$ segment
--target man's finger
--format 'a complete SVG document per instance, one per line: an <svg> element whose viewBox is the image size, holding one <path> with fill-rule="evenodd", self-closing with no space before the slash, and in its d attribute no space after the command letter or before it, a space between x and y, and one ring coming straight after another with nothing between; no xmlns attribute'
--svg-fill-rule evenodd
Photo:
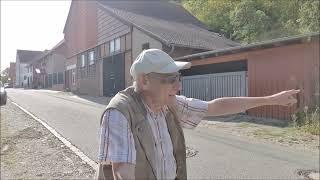
<svg viewBox="0 0 320 180"><path fill-rule="evenodd" d="M300 91L300 89L296 90L289 90L288 93L289 95L293 95L299 93Z"/></svg>

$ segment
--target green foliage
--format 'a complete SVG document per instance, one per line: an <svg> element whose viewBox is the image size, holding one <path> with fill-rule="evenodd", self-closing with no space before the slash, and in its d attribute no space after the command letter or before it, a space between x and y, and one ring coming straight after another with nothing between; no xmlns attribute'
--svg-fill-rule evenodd
<svg viewBox="0 0 320 180"><path fill-rule="evenodd" d="M281 37L313 32L319 32L320 29L319 24L320 9L319 8L319 0L240 0L182 0L182 5L211 29L216 32L223 34L228 38L239 41L244 43L248 43L265 40Z"/></svg>
<svg viewBox="0 0 320 180"><path fill-rule="evenodd" d="M298 24L299 22L300 27L299 31L303 33L308 32L314 32L319 31L320 11L319 9L320 5L320 1L318 0L314 0L316 1L307 1L303 4L299 10L299 17L297 20Z"/></svg>
<svg viewBox="0 0 320 180"><path fill-rule="evenodd" d="M306 132L316 135L320 135L320 111L319 106L317 106L315 107L310 109L307 107L305 107L303 111L300 111L294 114L292 117L293 122L293 126L296 128L298 128Z"/></svg>
<svg viewBox="0 0 320 180"><path fill-rule="evenodd" d="M0 79L2 82L3 83L7 83L8 81L8 76L6 76L0 75Z"/></svg>

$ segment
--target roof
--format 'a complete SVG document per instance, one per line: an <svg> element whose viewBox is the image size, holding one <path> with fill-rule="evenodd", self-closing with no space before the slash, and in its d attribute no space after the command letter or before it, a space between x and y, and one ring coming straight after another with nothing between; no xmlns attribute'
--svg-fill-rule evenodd
<svg viewBox="0 0 320 180"><path fill-rule="evenodd" d="M189 55L177 58L175 58L175 60L180 61L189 61L211 57L215 57L225 55L238 53L246 51L250 51L260 49L270 48L275 47L304 42L309 41L313 39L317 39L319 42L320 33L308 33L310 34L306 34L288 37L279 38L261 42L249 44L247 45L243 45L235 47L228 48L210 51Z"/></svg>
<svg viewBox="0 0 320 180"><path fill-rule="evenodd" d="M65 41L63 38L62 40L57 43L59 44L56 44L51 50L47 50L41 51L43 52L34 57L32 61L29 62L32 63L33 63L41 59L49 54L59 47L65 43Z"/></svg>
<svg viewBox="0 0 320 180"><path fill-rule="evenodd" d="M65 40L63 38L59 43L55 45L52 49L53 50L59 47L65 43Z"/></svg>
<svg viewBox="0 0 320 180"><path fill-rule="evenodd" d="M145 33L151 36L169 46L174 45L176 46L210 50L219 49L229 47L237 46L240 44L223 37L217 33L209 31L206 26L189 13L181 6L175 3L164 1L98 1L101 7L112 15L121 20L134 26Z"/></svg>
<svg viewBox="0 0 320 180"><path fill-rule="evenodd" d="M19 56L19 58L20 62L27 63L32 62L30 61L34 60L35 57L40 55L44 52L40 51L37 51L25 50L17 50L17 56Z"/></svg>
<svg viewBox="0 0 320 180"><path fill-rule="evenodd" d="M163 0L119 0L115 1L109 0L98 0L99 3L108 7L111 8L120 10L136 14L153 18L160 19L168 21L181 23L192 24L205 29L208 29L205 24L204 24L196 18L180 5L176 3L171 3L167 1Z"/></svg>

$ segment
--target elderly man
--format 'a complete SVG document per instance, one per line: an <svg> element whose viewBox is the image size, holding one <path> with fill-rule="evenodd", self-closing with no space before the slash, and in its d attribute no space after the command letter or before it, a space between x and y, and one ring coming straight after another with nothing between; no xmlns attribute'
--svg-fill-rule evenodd
<svg viewBox="0 0 320 180"><path fill-rule="evenodd" d="M288 106L296 103L296 99L292 96L299 92L299 90L294 90L284 91L270 96L260 97L229 97L219 98L208 102L176 95L181 87L179 70L188 68L192 65L188 62L178 62L173 60L169 55L162 51L157 49L149 49L142 52L131 66L130 72L134 79L134 85L120 92L112 98L101 118L99 157L98 179L187 179L186 164L186 150L184 136L182 128L192 128L196 127L204 116L216 116L239 113L255 107L266 105L281 105Z"/></svg>

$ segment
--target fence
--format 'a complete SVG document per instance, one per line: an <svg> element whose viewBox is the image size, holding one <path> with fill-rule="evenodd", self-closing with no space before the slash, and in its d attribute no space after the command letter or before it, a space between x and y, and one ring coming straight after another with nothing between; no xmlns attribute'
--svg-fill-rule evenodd
<svg viewBox="0 0 320 180"><path fill-rule="evenodd" d="M247 78L246 71L242 71L238 72L232 72L224 73L210 74L202 75L188 76L182 77L182 89L181 94L187 96L185 97L190 97L208 101L214 99L221 97L247 96L248 96L248 91Z"/></svg>

